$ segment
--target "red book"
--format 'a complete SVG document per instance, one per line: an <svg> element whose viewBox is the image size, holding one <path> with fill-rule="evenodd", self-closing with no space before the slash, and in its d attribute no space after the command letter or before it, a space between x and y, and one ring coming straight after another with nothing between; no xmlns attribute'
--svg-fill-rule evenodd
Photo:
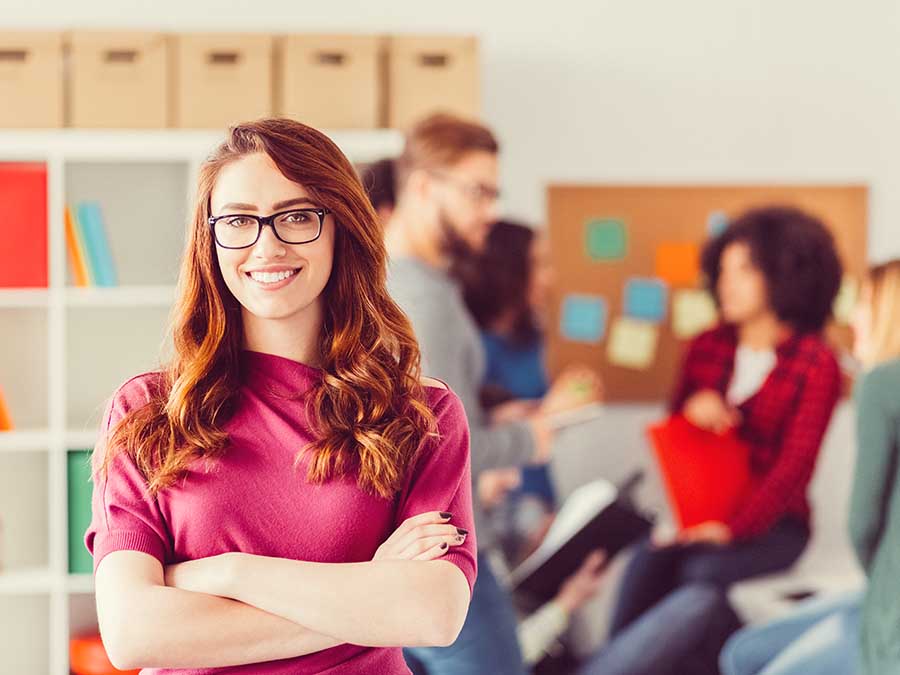
<svg viewBox="0 0 900 675"><path fill-rule="evenodd" d="M672 510L681 528L686 528L707 521L727 521L746 496L751 486L751 476L749 468L749 447L738 438L736 431L718 434L698 428L678 414L649 427L648 431Z"/></svg>
<svg viewBox="0 0 900 675"><path fill-rule="evenodd" d="M47 176L46 165L39 163L0 163L0 287L13 287L18 288L37 287L46 288L48 284L47 209Z"/></svg>

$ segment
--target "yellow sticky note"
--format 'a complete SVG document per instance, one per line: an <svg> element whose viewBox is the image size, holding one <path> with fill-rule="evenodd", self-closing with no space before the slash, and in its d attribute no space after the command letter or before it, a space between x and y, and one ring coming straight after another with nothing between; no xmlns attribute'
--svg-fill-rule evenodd
<svg viewBox="0 0 900 675"><path fill-rule="evenodd" d="M643 370L649 368L656 356L659 332L657 325L652 322L624 317L620 317L614 322L610 334L607 347L607 358L611 364L634 369Z"/></svg>
<svg viewBox="0 0 900 675"><path fill-rule="evenodd" d="M858 283L855 278L846 274L843 278L842 283L833 305L833 313L837 322L848 325L852 322L853 313L858 299L859 289Z"/></svg>
<svg viewBox="0 0 900 675"><path fill-rule="evenodd" d="M704 290L689 289L675 291L673 298L672 313L673 334L680 339L689 339L716 324L718 317L716 305L710 293Z"/></svg>

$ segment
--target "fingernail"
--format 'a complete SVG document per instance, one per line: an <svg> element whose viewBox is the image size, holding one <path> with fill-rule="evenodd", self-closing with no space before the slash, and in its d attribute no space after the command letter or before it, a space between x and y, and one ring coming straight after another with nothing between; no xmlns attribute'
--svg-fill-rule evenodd
<svg viewBox="0 0 900 675"><path fill-rule="evenodd" d="M448 548L448 544L447 542L443 542L440 546L441 549L444 550Z"/></svg>
<svg viewBox="0 0 900 675"><path fill-rule="evenodd" d="M466 535L468 534L468 530L465 530L467 529L457 527L457 532L461 535Z"/></svg>
<svg viewBox="0 0 900 675"><path fill-rule="evenodd" d="M452 513L448 512L440 512L440 517L444 519L449 519L452 517Z"/></svg>

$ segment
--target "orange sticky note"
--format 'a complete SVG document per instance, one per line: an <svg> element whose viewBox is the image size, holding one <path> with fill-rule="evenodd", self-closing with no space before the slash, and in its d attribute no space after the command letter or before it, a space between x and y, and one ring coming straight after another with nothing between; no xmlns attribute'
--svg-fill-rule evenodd
<svg viewBox="0 0 900 675"><path fill-rule="evenodd" d="M657 277L661 278L673 286L694 286L698 284L700 276L700 253L698 245L693 243L663 243L658 246L656 253L655 268Z"/></svg>

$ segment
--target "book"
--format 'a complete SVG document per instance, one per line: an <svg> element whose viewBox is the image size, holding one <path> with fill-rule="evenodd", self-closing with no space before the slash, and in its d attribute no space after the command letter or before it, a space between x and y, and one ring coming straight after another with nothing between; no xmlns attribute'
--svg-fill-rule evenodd
<svg viewBox="0 0 900 675"><path fill-rule="evenodd" d="M0 388L0 431L9 431L14 429L14 426L11 414L5 400L2 388Z"/></svg>
<svg viewBox="0 0 900 675"><path fill-rule="evenodd" d="M90 278L85 256L84 244L81 239L82 235L78 230L74 215L71 208L67 205L64 212L67 249L75 286L80 287L85 287L90 285Z"/></svg>
<svg viewBox="0 0 900 675"><path fill-rule="evenodd" d="M666 491L666 495L676 523L682 529L708 521L727 521L745 498L751 486L751 476L749 466L749 446L739 439L736 431L719 434L696 427L681 415L675 415L665 420L649 426L647 430Z"/></svg>
<svg viewBox="0 0 900 675"><path fill-rule="evenodd" d="M48 288L47 169L45 163L3 162L0 166L0 203L3 209L2 243L0 243L0 287L25 288Z"/></svg>
<svg viewBox="0 0 900 675"><path fill-rule="evenodd" d="M68 513L68 551L69 573L78 574L88 574L93 572L92 558L83 541L84 534L90 524L92 513L91 450L72 450L67 453Z"/></svg>
<svg viewBox="0 0 900 675"><path fill-rule="evenodd" d="M653 523L652 518L638 510L631 501L630 492L641 477L637 474L619 490L609 481L598 479L579 487L565 500L540 546L510 573L509 585L520 601L535 608L553 598L565 580L578 569L587 555L594 550L603 549L609 561L618 553L650 533Z"/></svg>
<svg viewBox="0 0 900 675"><path fill-rule="evenodd" d="M103 287L112 287L118 285L116 272L105 228L99 203L94 201L87 201L78 203L76 211L78 222L80 223L88 253L88 258L93 269L95 285Z"/></svg>

